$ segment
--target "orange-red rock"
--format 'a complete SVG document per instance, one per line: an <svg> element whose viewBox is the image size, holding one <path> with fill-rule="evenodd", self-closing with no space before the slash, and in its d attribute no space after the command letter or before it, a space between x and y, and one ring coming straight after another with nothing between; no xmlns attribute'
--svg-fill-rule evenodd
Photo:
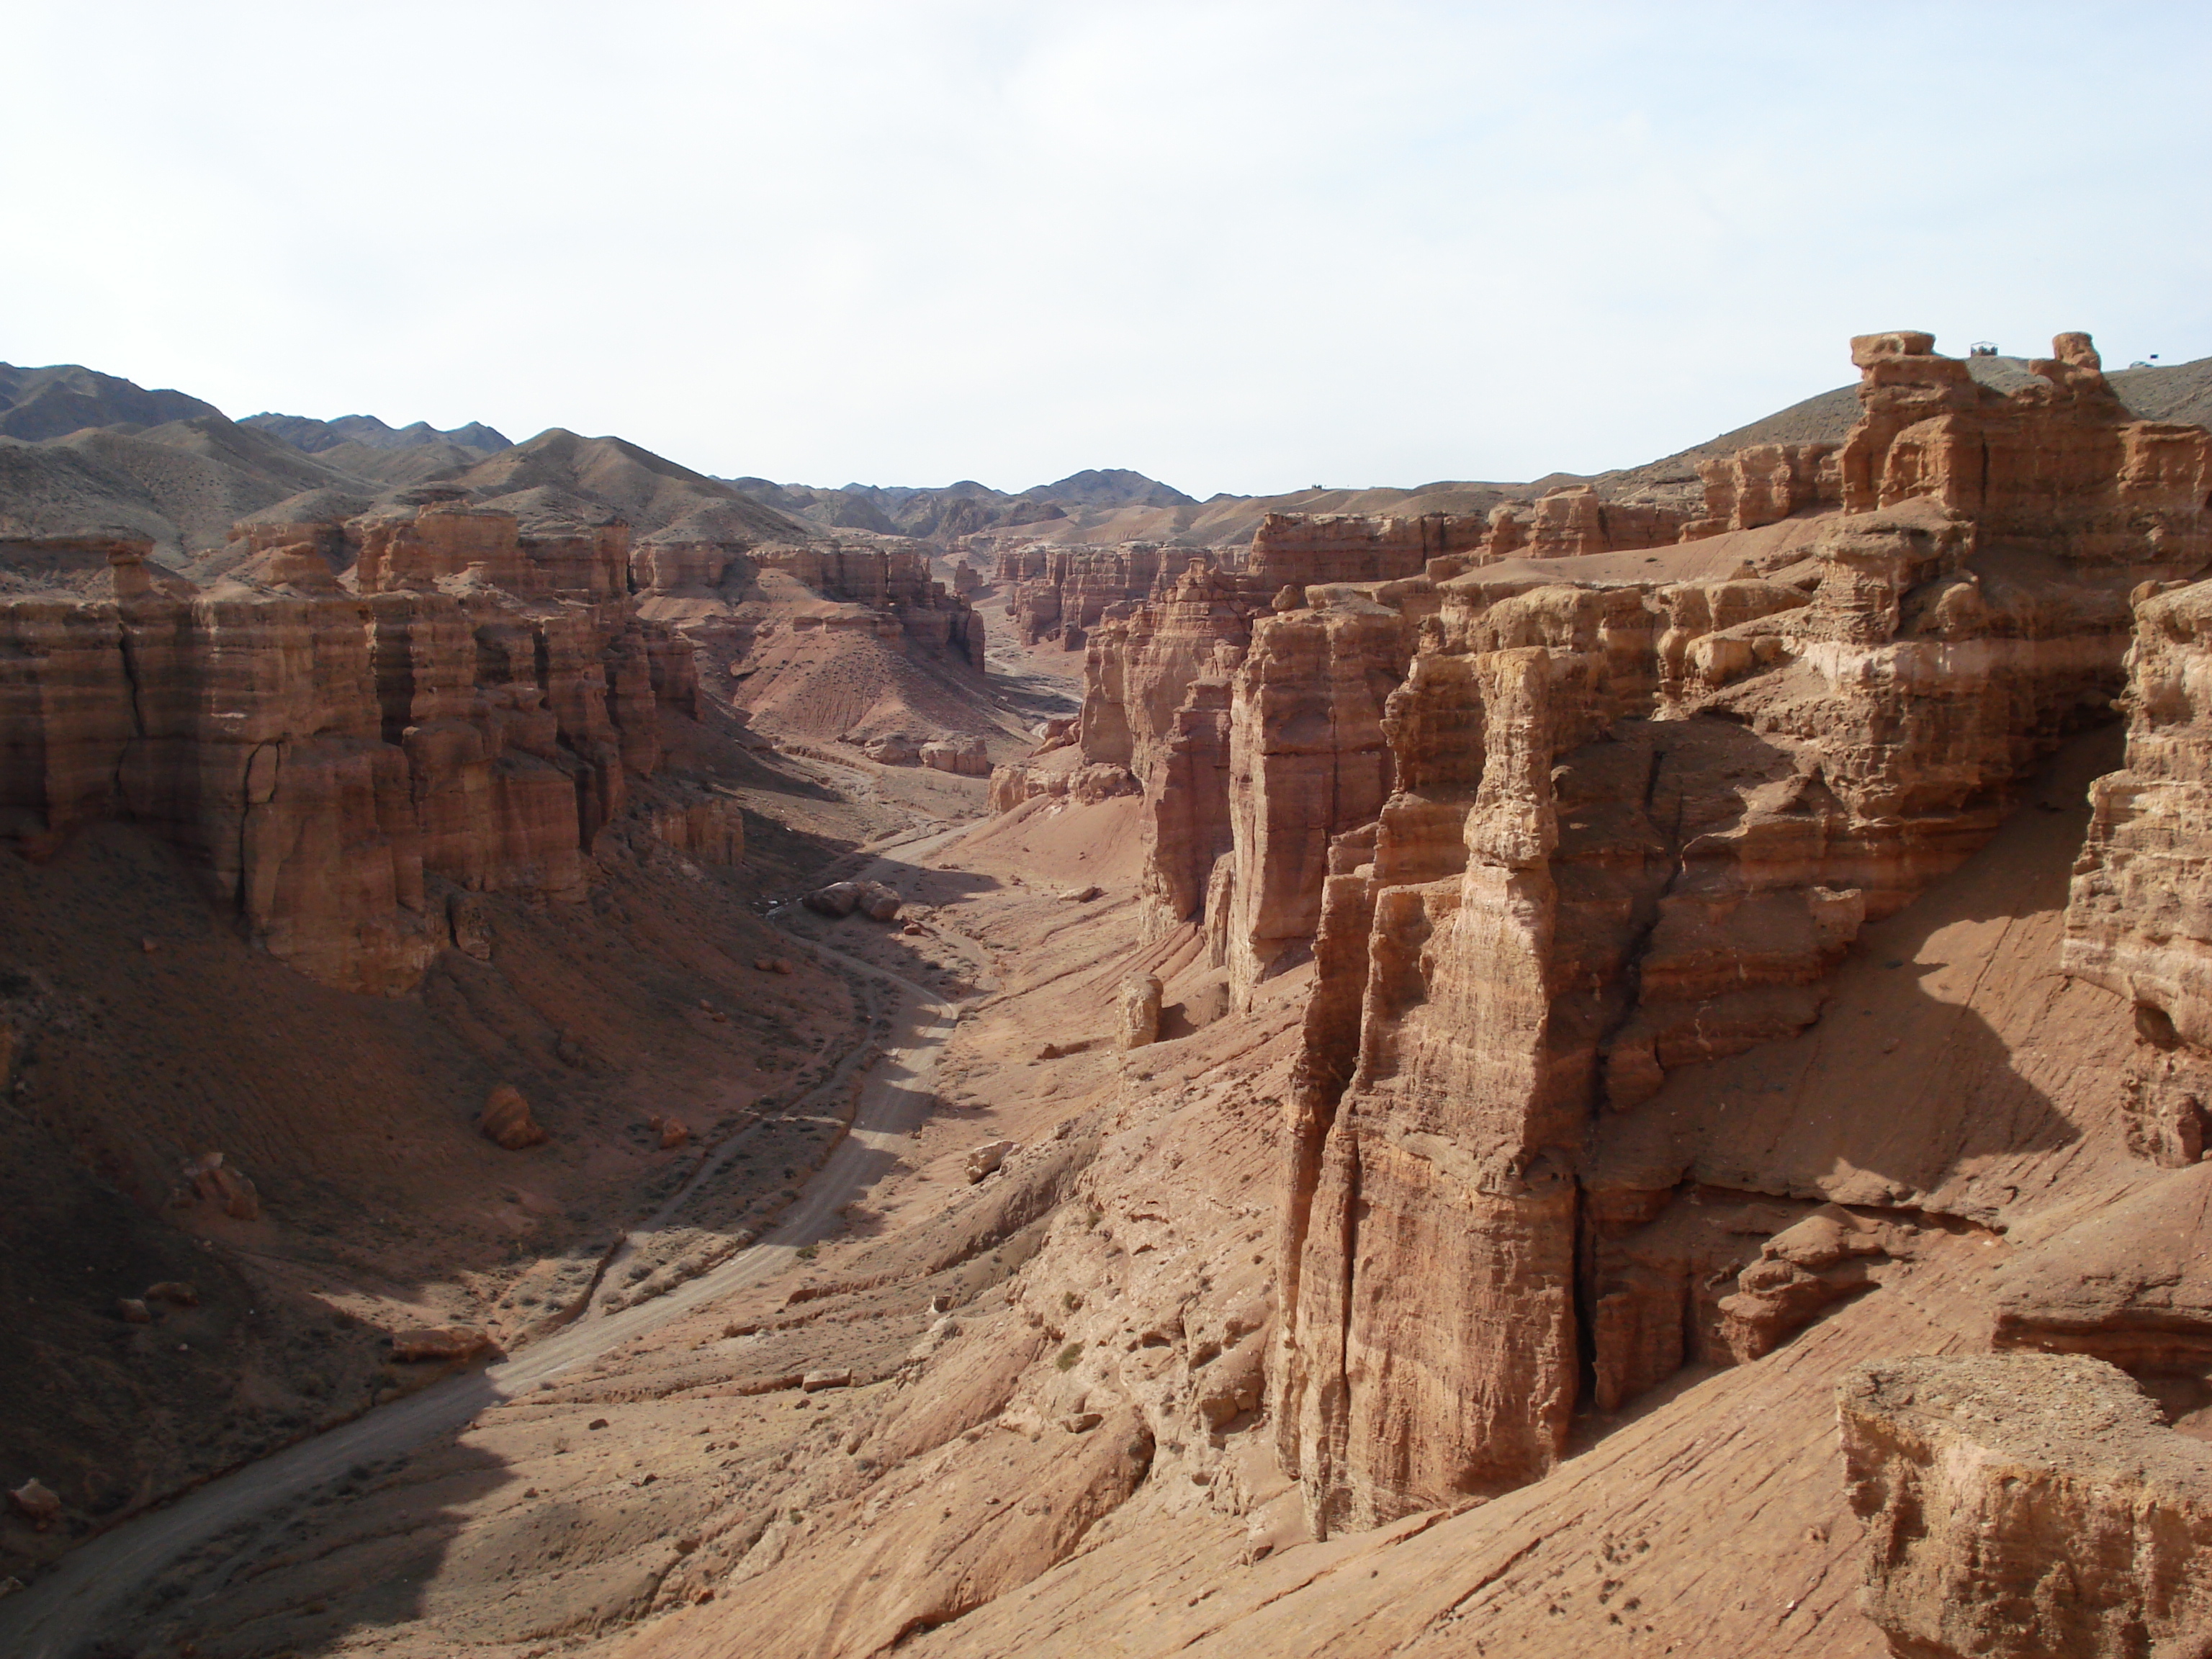
<svg viewBox="0 0 2212 1659"><path fill-rule="evenodd" d="M495 1085L489 1093L477 1125L485 1137L507 1151L519 1151L544 1143L550 1137L534 1118L525 1097L510 1084Z"/></svg>

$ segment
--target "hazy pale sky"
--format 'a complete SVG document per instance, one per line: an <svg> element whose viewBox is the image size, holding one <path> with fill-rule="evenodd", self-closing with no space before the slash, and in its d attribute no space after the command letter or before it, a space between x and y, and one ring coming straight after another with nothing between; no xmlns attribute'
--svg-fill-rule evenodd
<svg viewBox="0 0 2212 1659"><path fill-rule="evenodd" d="M0 8L7 258L0 262L0 360L76 362L255 410L618 434L702 470L823 483L982 482L1016 489L1086 466L1133 466L1199 495L1595 470L1650 459L1848 379L1848 335L1906 326L2033 356L2061 329L2093 331L2109 363L2212 356L2204 176L2212 155L2212 9L2194 3L1391 3L1391 0L782 0L280 4L7 0Z"/></svg>

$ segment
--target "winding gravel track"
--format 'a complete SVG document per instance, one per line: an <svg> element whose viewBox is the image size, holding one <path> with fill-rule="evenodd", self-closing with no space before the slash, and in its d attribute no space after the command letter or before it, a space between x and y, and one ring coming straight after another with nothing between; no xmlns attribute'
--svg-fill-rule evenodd
<svg viewBox="0 0 2212 1659"><path fill-rule="evenodd" d="M488 1407L508 1400L702 1305L787 1269L801 1246L833 1230L840 1210L890 1166L929 1110L927 1080L958 1011L911 980L814 942L787 935L791 944L898 988L893 1036L863 1090L850 1130L770 1231L716 1268L654 1299L613 1314L592 1311L501 1364L447 1379L228 1474L76 1549L29 1588L0 1601L0 1651L18 1659L65 1659L105 1633L103 1626L179 1556L231 1528L340 1477L354 1465L398 1455L467 1424ZM960 826L870 848L920 854L961 832Z"/></svg>

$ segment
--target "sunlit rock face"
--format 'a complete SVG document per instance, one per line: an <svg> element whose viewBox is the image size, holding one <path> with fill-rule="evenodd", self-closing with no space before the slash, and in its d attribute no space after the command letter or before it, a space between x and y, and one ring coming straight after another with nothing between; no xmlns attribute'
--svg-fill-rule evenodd
<svg viewBox="0 0 2212 1659"><path fill-rule="evenodd" d="M2103 386L2085 340L2063 336L2039 389L1999 398L1912 336L1861 340L1865 416L1841 452L1844 501L1802 559L1762 576L1526 587L1501 594L1479 568L1444 580L1383 718L1391 788L1370 828L1337 827L1315 885L1318 975L1286 1161L1282 1238L1286 1315L1275 1361L1280 1443L1321 1528L1361 1525L1526 1483L1555 1462L1586 1375L1610 1407L1692 1358L1728 1360L1760 1352L1788 1261L1684 1304L1694 1245L1669 1269L1623 1255L1617 1241L1664 1222L1675 1194L1623 1185L1602 1154L1673 1070L1793 1034L1819 1017L1826 975L1868 921L1891 914L1985 842L2014 804L2016 781L2069 732L2100 717L2124 682L2132 586L2203 556L2204 434L2130 421ZM1263 858L1273 825L1233 818L1232 866ZM1277 706L1291 731L1330 677L1316 665ZM1992 459L1969 479L1966 451L1984 441Z"/></svg>
<svg viewBox="0 0 2212 1659"><path fill-rule="evenodd" d="M139 546L112 550L115 599L27 596L0 600L0 635L10 665L0 683L0 811L18 842L35 853L98 818L143 823L189 854L256 941L301 970L343 988L391 994L408 989L450 938L442 905L428 902L426 881L571 901L583 896L591 842L659 763L659 710L691 708L696 693L688 647L606 592L621 566L621 526L538 558L506 514L428 510L343 527L362 550L355 592L338 584L315 543L272 547L234 579L199 592L153 586Z"/></svg>

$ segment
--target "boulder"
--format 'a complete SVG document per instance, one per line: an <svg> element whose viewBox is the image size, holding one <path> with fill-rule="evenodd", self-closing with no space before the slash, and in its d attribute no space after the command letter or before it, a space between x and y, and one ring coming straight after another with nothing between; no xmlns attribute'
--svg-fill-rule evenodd
<svg viewBox="0 0 2212 1659"><path fill-rule="evenodd" d="M801 899L805 908L817 914L835 919L849 916L859 904L861 896L860 884L841 880L810 892Z"/></svg>
<svg viewBox="0 0 2212 1659"><path fill-rule="evenodd" d="M902 898L895 890L884 884L871 881L860 884L862 890L860 903L860 909L873 920L888 921L896 918L902 907Z"/></svg>
<svg viewBox="0 0 2212 1659"><path fill-rule="evenodd" d="M37 1529L43 1532L60 1516L63 1506L59 1497L33 1477L9 1492L9 1498L17 1512L32 1522Z"/></svg>
<svg viewBox="0 0 2212 1659"><path fill-rule="evenodd" d="M1103 890L1095 884L1061 890L1054 896L1059 902L1075 903L1088 902L1101 896Z"/></svg>
<svg viewBox="0 0 2212 1659"><path fill-rule="evenodd" d="M174 1306L189 1308L199 1305L199 1298L195 1285L185 1281L161 1281L149 1285L144 1294L143 1300L148 1303L164 1302Z"/></svg>
<svg viewBox="0 0 2212 1659"><path fill-rule="evenodd" d="M863 753L869 758L884 764L895 765L912 765L921 758L921 744L916 740L904 734L892 732L869 740L863 747Z"/></svg>
<svg viewBox="0 0 2212 1659"><path fill-rule="evenodd" d="M1158 1040L1164 987L1158 975L1150 973L1134 976L1122 983L1117 1000L1119 1046L1125 1050L1145 1047Z"/></svg>
<svg viewBox="0 0 2212 1659"><path fill-rule="evenodd" d="M549 1139L547 1132L536 1121L524 1097L511 1085L501 1084L489 1090L477 1127L485 1136L506 1150L519 1151L544 1143Z"/></svg>
<svg viewBox="0 0 2212 1659"><path fill-rule="evenodd" d="M448 896L447 909L448 927L453 947L477 962L491 961L495 936L490 915L483 895L458 890Z"/></svg>
<svg viewBox="0 0 2212 1659"><path fill-rule="evenodd" d="M226 1215L236 1219L251 1220L259 1217L260 1206L257 1191L252 1181L227 1163L224 1153L214 1150L185 1164L182 1175L194 1199L217 1205Z"/></svg>
<svg viewBox="0 0 2212 1659"><path fill-rule="evenodd" d="M1006 1157L1017 1148L1018 1143L1002 1139L984 1144L970 1150L964 1161L964 1172L969 1184L977 1184L1001 1168Z"/></svg>
<svg viewBox="0 0 2212 1659"><path fill-rule="evenodd" d="M152 1315L146 1301L137 1298L119 1298L118 1304L118 1316L126 1322L142 1324L151 1322Z"/></svg>
<svg viewBox="0 0 2212 1659"><path fill-rule="evenodd" d="M820 1370L806 1372L802 1377L800 1385L803 1391L809 1393L830 1389L851 1387L854 1374L849 1368L831 1370Z"/></svg>
<svg viewBox="0 0 2212 1659"><path fill-rule="evenodd" d="M1838 1407L1847 1496L1864 1529L1864 1613L1887 1636L1891 1652L1922 1659L2123 1659L2123 1656L2199 1654L2212 1622L2212 1447L2167 1428L2157 1405L2114 1366L2087 1356L2014 1352L1881 1361L1846 1374L1838 1388Z"/></svg>
<svg viewBox="0 0 2212 1659"><path fill-rule="evenodd" d="M495 1346L485 1333L463 1325L414 1328L394 1332L392 1337L392 1358L403 1363L464 1361L495 1351Z"/></svg>

